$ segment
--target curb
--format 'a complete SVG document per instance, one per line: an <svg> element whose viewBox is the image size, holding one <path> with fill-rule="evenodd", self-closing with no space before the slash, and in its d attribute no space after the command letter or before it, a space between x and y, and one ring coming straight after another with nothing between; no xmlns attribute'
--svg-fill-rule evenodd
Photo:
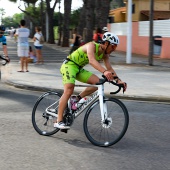
<svg viewBox="0 0 170 170"><path fill-rule="evenodd" d="M152 97L136 96L132 96L130 95L126 96L118 95L118 94L113 97L114 98L128 100L133 100L146 102L146 101L162 103L166 103L170 104L170 98L162 97ZM59 89L43 87L35 86L28 85L15 83L11 81L8 80L3 82L6 84L12 86L16 88L28 90L33 91L45 92L44 93L48 91L57 91L62 94L63 93L63 89ZM107 93L106 92L105 96L110 97L111 97L111 95ZM80 91L75 91L75 94L79 92Z"/></svg>

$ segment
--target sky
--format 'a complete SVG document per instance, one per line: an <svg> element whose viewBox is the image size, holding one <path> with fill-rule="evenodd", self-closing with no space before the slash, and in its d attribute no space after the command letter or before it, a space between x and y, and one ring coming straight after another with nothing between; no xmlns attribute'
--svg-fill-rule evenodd
<svg viewBox="0 0 170 170"><path fill-rule="evenodd" d="M17 3L14 3L7 0L0 0L0 4L3 4L3 6L0 6L0 8L3 8L4 9L6 14L2 17L12 16L16 13L23 13L19 10L21 9L18 9L18 7L20 4L23 10L24 8L22 0L20 3L20 0L17 0ZM72 0L72 10L74 10L80 7L82 7L83 3L83 1L81 0ZM63 14L64 10L64 0L61 0L61 11ZM58 3L55 9L56 12L58 12Z"/></svg>

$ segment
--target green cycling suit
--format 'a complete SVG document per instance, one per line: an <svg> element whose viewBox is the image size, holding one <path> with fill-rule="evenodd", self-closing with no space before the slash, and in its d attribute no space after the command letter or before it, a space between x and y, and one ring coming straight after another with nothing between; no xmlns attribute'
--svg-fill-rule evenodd
<svg viewBox="0 0 170 170"><path fill-rule="evenodd" d="M61 75L62 73L63 84L72 83L70 84L75 84L75 80L77 80L81 82L86 83L93 73L90 72L82 68L89 63L89 59L88 58L87 53L83 52L82 47L80 47L70 55L67 58L69 59L64 61L60 69ZM98 56L99 46L99 44L95 43L96 48L95 57L97 61L99 61L103 58L103 54L102 54Z"/></svg>

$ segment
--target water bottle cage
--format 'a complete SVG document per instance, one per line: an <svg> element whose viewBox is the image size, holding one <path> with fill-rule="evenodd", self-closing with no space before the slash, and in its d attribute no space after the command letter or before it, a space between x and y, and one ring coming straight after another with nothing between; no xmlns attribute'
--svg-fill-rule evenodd
<svg viewBox="0 0 170 170"><path fill-rule="evenodd" d="M83 98L80 100L79 101L75 100L72 98L71 101L71 109L73 110L77 110L79 108L85 103L86 99L87 98Z"/></svg>

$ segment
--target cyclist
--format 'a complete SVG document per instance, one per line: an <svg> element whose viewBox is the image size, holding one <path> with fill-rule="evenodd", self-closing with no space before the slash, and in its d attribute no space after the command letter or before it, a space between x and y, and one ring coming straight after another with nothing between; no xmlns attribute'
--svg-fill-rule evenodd
<svg viewBox="0 0 170 170"><path fill-rule="evenodd" d="M103 35L102 40L103 40L101 44L93 42L90 42L80 47L75 51L67 57L61 66L60 71L61 72L64 86L64 92L60 100L58 111L58 117L55 123L54 122L54 127L56 127L60 129L69 129L70 127L65 125L63 121L63 114L66 107L69 99L73 93L74 92L75 80L77 80L81 82L91 84L93 85L99 82L99 77L92 73L82 68L88 63L93 67L104 75L109 81L113 81L114 80L119 84L123 84L124 88L124 91L126 91L127 86L125 82L121 81L112 67L110 62L109 59L109 54L116 50L116 48L119 43L119 38L111 32L107 32ZM78 101L82 98L91 94L97 90L97 87L87 87L86 89L77 96L76 95L76 100ZM104 67L100 64L99 60L103 60L104 62L105 67Z"/></svg>
<svg viewBox="0 0 170 170"><path fill-rule="evenodd" d="M10 60L8 56L7 45L6 41L6 37L4 35L5 27L2 25L0 25L0 43L2 43L3 48L3 52L5 56L5 60L6 58L7 62L10 62Z"/></svg>

